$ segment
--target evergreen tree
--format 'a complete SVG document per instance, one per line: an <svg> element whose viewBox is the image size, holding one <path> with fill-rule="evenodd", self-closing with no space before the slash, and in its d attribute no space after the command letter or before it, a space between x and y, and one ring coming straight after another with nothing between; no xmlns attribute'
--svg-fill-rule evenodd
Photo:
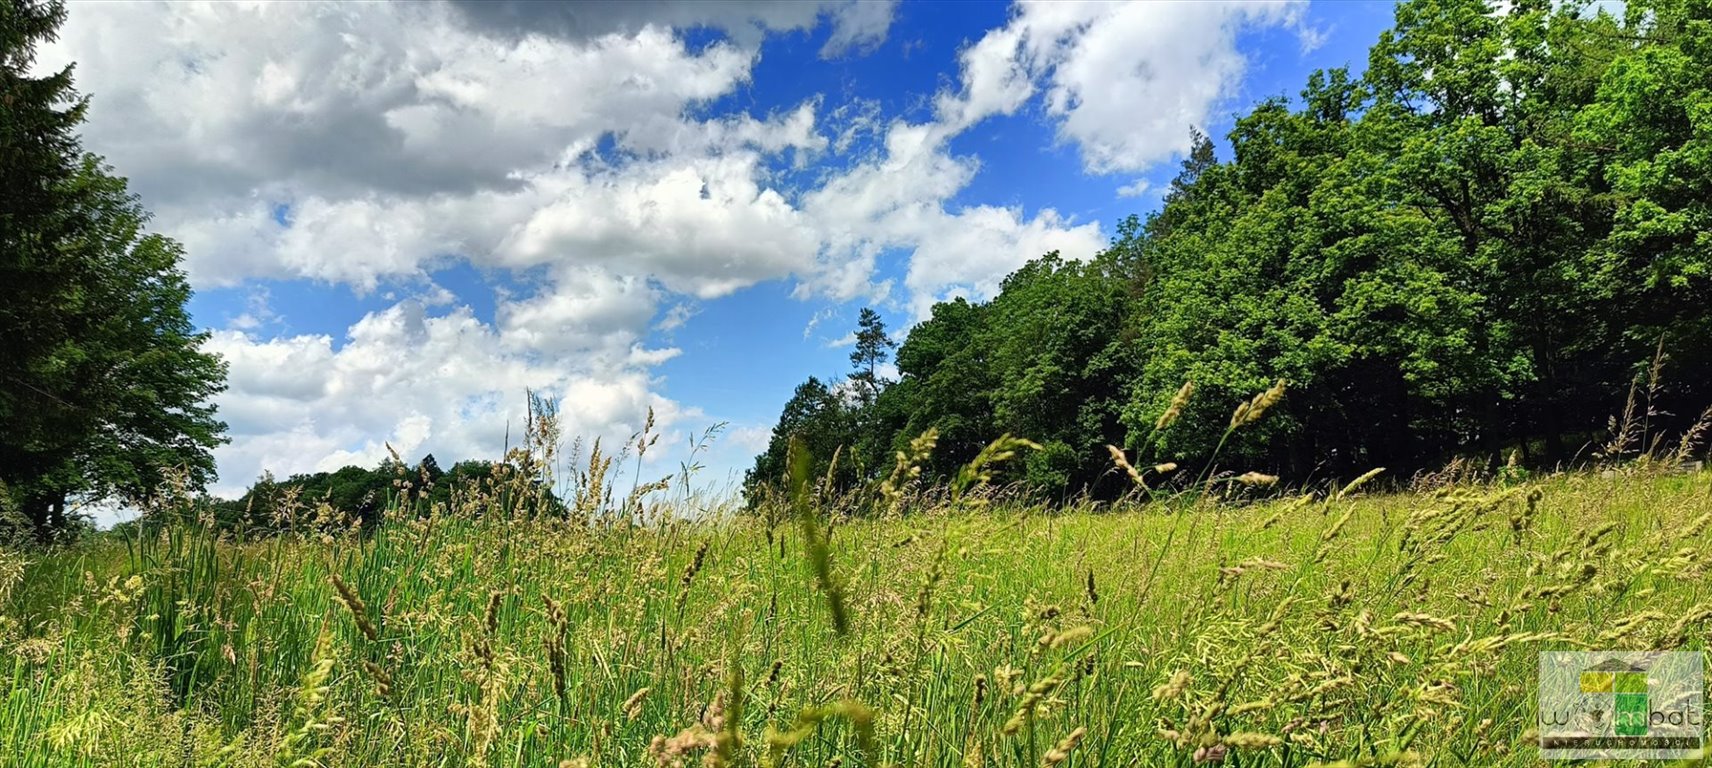
<svg viewBox="0 0 1712 768"><path fill-rule="evenodd" d="M445 473L441 468L432 453L424 456L420 461L417 468L417 472L424 477L428 482L435 483L439 482Z"/></svg>
<svg viewBox="0 0 1712 768"><path fill-rule="evenodd" d="M766 451L757 457L752 468L746 473L744 487L751 492L760 485L778 486L784 482L790 441L798 439L811 458L814 477L822 478L836 454L839 458L839 472L834 479L843 485L855 478L848 452L854 437L853 409L831 388L814 376L796 388L774 428Z"/></svg>
<svg viewBox="0 0 1712 768"><path fill-rule="evenodd" d="M888 335L883 321L877 312L865 306L860 312L854 350L850 353L850 360L854 368L850 378L864 407L872 405L879 395L884 383L878 372L878 367L886 362L897 345Z"/></svg>
<svg viewBox="0 0 1712 768"><path fill-rule="evenodd" d="M209 399L223 389L224 364L199 348L206 336L195 331L184 308L191 292L179 266L183 250L172 240L144 231L149 217L126 187L97 157L84 153L75 130L84 118L86 100L74 91L71 67L38 78L28 75L36 46L53 38L66 13L61 4L14 0L0 4L0 340L0 485L41 536L66 527L68 500L115 496L136 500L154 493L173 475L194 491L214 474L211 449L225 438Z"/></svg>

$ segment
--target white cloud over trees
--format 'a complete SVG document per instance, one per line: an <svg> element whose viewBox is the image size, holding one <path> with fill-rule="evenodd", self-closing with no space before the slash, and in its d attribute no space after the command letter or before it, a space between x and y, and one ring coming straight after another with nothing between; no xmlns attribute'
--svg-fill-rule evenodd
<svg viewBox="0 0 1712 768"><path fill-rule="evenodd" d="M830 27L822 57L862 55L887 39L895 3L666 3L122 3L74 5L60 41L40 53L43 69L76 61L78 87L93 99L84 143L128 176L162 232L184 241L192 284L205 289L261 279L310 279L371 293L384 283L429 286L357 321L343 336L274 334L255 312L216 332L210 346L231 362L230 389L219 402L234 441L217 451L224 492L243 487L264 468L287 473L379 459L388 440L402 452L437 449L457 456L497 454L508 423L520 424L524 387L562 396L567 434L622 436L637 428L651 406L670 430L710 416L660 395L654 368L679 351L646 346L650 330L696 323L693 302L727 296L763 281L793 279L806 300L891 297L920 317L940 297L992 295L1005 274L1048 249L1087 258L1108 236L1100 222L964 201L981 158L952 154L949 141L990 115L1014 113L1032 100L1093 173L1139 170L1171 156L1243 72L1233 35L1244 26L1299 24L1297 4L1019 4L1007 24L965 47L928 123L884 116L872 103L829 103L827 93L768 115L708 106L752 83L763 37ZM482 319L428 277L438 267L458 262L528 276L527 292L501 295L492 319ZM900 287L876 273L879 255L907 254ZM692 25L723 29L724 39L692 48L678 30Z"/></svg>

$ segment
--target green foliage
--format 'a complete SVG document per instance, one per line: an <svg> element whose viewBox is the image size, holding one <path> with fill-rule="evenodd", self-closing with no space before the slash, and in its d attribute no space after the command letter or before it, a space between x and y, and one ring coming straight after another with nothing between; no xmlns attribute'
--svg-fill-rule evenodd
<svg viewBox="0 0 1712 768"><path fill-rule="evenodd" d="M898 345L888 337L882 318L872 308L864 307L860 312L853 350L849 356L854 370L849 376L863 405L871 405L878 395L884 383L877 368L884 363L892 350Z"/></svg>
<svg viewBox="0 0 1712 768"><path fill-rule="evenodd" d="M1051 494L1085 487L1109 496L1126 485L1106 472L1108 443L1208 472L1212 462L1300 479L1387 466L1404 475L1470 452L1491 466L1518 450L1523 464L1557 465L1600 436L1616 401L1659 343L1670 353L1672 388L1660 393L1655 416L1680 428L1712 395L1712 190L1712 7L1688 0L1629 2L1623 17L1535 0L1496 8L1479 0L1415 0L1398 5L1395 25L1374 44L1363 76L1340 70L1315 72L1297 100L1269 99L1238 119L1228 136L1231 158L1220 162L1213 142L1198 134L1158 213L1125 221L1107 251L1084 263L1046 254L1013 273L989 303L945 302L910 332L896 354L902 377L857 414L858 442L898 449L931 426L942 436L927 473L941 479L977 452L985 435L1010 431L1050 446L1010 477ZM1231 407L1282 379L1291 395L1273 416L1244 430L1226 431ZM1174 425L1155 427L1184 381L1198 386ZM890 466L869 448L868 477Z"/></svg>
<svg viewBox="0 0 1712 768"><path fill-rule="evenodd" d="M191 292L179 266L183 253L177 242L145 231L149 217L119 178L96 157L82 152L75 130L84 118L85 100L73 91L70 67L37 79L28 75L35 45L51 39L65 12L59 3L9 2L0 7L0 167L0 339L0 474L24 517L44 536L66 528L68 501L114 497L140 502L171 481L199 488L215 471L210 450L225 439L210 399L224 388L224 363L199 349L207 334L196 333L184 308Z"/></svg>
<svg viewBox="0 0 1712 768"><path fill-rule="evenodd" d="M1072 478L1079 462L1079 452L1060 440L1043 444L1042 449L1030 453L1024 463L1025 469L1023 480L1028 487L1051 498L1060 499L1070 487Z"/></svg>
<svg viewBox="0 0 1712 768"><path fill-rule="evenodd" d="M931 429L938 429L937 449L928 457L924 471L929 477L947 478L982 449L991 435L998 432L993 410L994 377L987 348L980 343L992 311L989 305L972 304L961 298L933 306L929 318L913 327L896 354L901 380L883 391L877 405L890 419L878 423L881 428L892 427L888 439L894 449L903 449L910 439Z"/></svg>
<svg viewBox="0 0 1712 768"><path fill-rule="evenodd" d="M800 385L785 406L765 452L759 456L745 478L745 487L751 489L763 484L784 488L792 439L800 440L807 456L812 457L809 470L816 479L823 478L835 457L841 463L835 474L835 480L854 477L847 452L855 439L853 411L836 393L817 378L811 377Z"/></svg>
<svg viewBox="0 0 1712 768"><path fill-rule="evenodd" d="M496 484L496 463L482 460L463 460L443 471L431 453L413 467L388 459L372 469L351 465L335 471L297 474L280 481L266 473L237 499L205 499L199 507L186 510L179 516L193 518L206 511L218 527L254 535L329 526L343 526L353 522L367 528L377 524L389 508L415 515L425 514L434 507L453 508L458 495L490 490ZM548 491L549 506L563 510L563 505Z"/></svg>
<svg viewBox="0 0 1712 768"><path fill-rule="evenodd" d="M1119 425L1124 383L1133 372L1132 343L1118 332L1128 307L1126 285L1107 257L1084 263L1063 260L1055 251L1031 262L1007 278L999 295L991 302L985 327L974 341L986 350L993 379L991 398L995 430L1063 446L1053 454L1065 474L1065 484L1080 487L1091 483L1109 467L1103 447Z"/></svg>
<svg viewBox="0 0 1712 768"><path fill-rule="evenodd" d="M766 449L745 476L744 487L752 502L758 499L760 487L784 488L791 441L800 439L805 455L811 457L809 468L817 483L830 483L833 489L850 489L857 479L869 477L891 458L892 431L908 416L896 398L881 401L891 384L879 371L898 344L892 341L879 314L866 306L860 312L854 347L849 358L853 367L844 386L830 386L814 376L798 386L783 410Z"/></svg>

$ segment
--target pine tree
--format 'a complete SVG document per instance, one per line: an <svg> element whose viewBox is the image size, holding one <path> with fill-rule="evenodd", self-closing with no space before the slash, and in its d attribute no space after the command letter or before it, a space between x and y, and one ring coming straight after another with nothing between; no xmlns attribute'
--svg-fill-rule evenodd
<svg viewBox="0 0 1712 768"><path fill-rule="evenodd" d="M883 320L873 309L864 307L860 312L855 347L849 358L855 369L849 378L857 387L857 393L865 407L872 404L878 396L883 382L879 374L878 367L887 361L896 344L888 335Z"/></svg>

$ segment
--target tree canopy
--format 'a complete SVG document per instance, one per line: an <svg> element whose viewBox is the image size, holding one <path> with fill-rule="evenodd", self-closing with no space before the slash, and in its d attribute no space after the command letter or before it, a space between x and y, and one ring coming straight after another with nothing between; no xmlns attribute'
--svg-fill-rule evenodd
<svg viewBox="0 0 1712 768"><path fill-rule="evenodd" d="M315 525L344 525L347 517L367 527L378 523L390 505L400 509L453 511L457 494L493 493L497 463L474 459L455 462L449 470L442 469L433 454L425 455L414 467L388 458L373 469L352 465L330 472L301 473L280 480L264 473L238 499L204 499L202 505L192 507L192 513L210 512L217 526L253 535L299 529ZM550 490L544 491L552 508L562 513L563 506ZM334 513L331 520L318 519L322 507Z"/></svg>
<svg viewBox="0 0 1712 768"><path fill-rule="evenodd" d="M149 217L120 176L82 148L77 133L87 102L74 90L71 67L38 78L28 74L36 46L52 39L66 12L60 3L0 2L0 340L0 498L42 536L66 526L68 502L117 496L131 500L147 497L168 481L199 489L215 472L211 449L223 441L224 424L217 420L210 398L224 388L224 363L200 348L207 335L195 331L184 306L191 293L181 268L182 248L174 240L146 231Z"/></svg>
<svg viewBox="0 0 1712 768"><path fill-rule="evenodd" d="M1303 479L1387 467L1398 473L1434 465L1459 452L1518 453L1537 463L1563 462L1600 431L1656 348L1667 350L1671 389L1661 394L1660 419L1692 415L1712 399L1712 171L1712 6L1689 0L1638 0L1617 16L1582 4L1523 0L1500 7L1478 0L1412 0L1397 5L1395 24L1376 41L1361 76L1343 69L1315 72L1296 99L1271 98L1238 118L1228 135L1229 159L1198 133L1158 212L1124 221L1107 250L1084 262L1046 253L1011 275L991 302L943 302L909 332L896 353L901 378L833 424L868 434L809 434L807 444L878 444L898 450L931 426L941 437L928 469L941 476L1007 431L1043 444L1013 477L1049 494L1110 487L1108 443L1166 460L1205 464L1223 441L1219 462ZM1288 395L1265 421L1225 437L1232 407L1283 379ZM1155 429L1185 381L1196 389L1174 425ZM781 430L802 432L809 422L781 422Z"/></svg>

